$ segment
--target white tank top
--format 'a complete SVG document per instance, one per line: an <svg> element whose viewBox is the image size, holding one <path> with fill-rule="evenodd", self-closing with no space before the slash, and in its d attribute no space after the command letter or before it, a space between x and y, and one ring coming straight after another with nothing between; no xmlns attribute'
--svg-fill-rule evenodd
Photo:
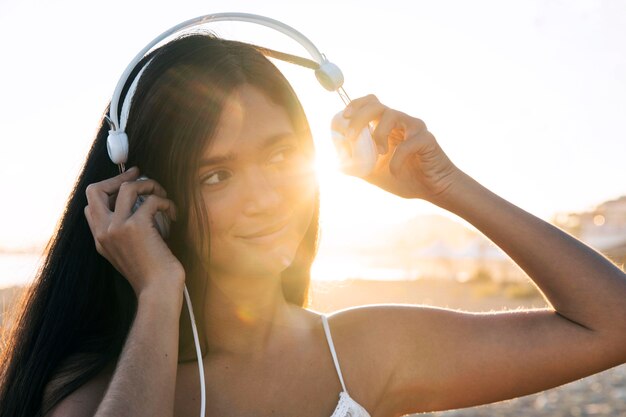
<svg viewBox="0 0 626 417"><path fill-rule="evenodd" d="M332 355L336 370L340 380L343 390L343 391L339 393L339 398L338 403L334 411L330 417L371 417L369 413L359 404L353 399L349 395L346 388L336 354L326 315L322 315L322 321L328 344Z"/></svg>

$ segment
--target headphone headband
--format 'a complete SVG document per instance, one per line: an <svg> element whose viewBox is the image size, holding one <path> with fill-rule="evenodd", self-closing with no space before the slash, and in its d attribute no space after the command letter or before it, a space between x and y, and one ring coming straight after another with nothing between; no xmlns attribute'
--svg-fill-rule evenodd
<svg viewBox="0 0 626 417"><path fill-rule="evenodd" d="M107 148L110 159L119 166L120 172L124 172L128 151L128 138L125 132L126 122L124 116L120 122L119 109L119 102L123 89L136 66L154 46L168 37L180 31L211 22L226 21L240 21L254 23L274 29L292 38L302 45L312 57L314 61L254 45L265 55L315 69L316 78L325 89L338 92L346 106L350 100L343 88L343 75L339 67L329 61L325 57L308 38L293 28L279 21L263 16L245 13L216 13L202 16L185 21L167 30L153 40L140 51L126 68L116 86L109 109L109 115L105 117L111 128L107 141ZM134 88L144 68L136 76L126 95L126 98L122 106L122 114L130 106Z"/></svg>

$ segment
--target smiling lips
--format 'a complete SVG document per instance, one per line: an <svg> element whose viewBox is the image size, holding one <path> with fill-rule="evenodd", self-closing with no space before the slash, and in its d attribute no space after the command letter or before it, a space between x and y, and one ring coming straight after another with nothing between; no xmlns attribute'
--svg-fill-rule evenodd
<svg viewBox="0 0 626 417"><path fill-rule="evenodd" d="M288 224L288 220L284 221L268 227L250 235L238 236L245 239L256 239L265 237L273 235L280 231Z"/></svg>

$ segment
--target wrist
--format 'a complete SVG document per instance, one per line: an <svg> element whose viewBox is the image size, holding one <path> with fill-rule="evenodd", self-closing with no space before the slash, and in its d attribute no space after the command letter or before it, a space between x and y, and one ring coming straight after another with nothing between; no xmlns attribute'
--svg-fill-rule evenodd
<svg viewBox="0 0 626 417"><path fill-rule="evenodd" d="M450 176L450 182L448 187L442 192L438 194L430 200L430 202L450 212L455 212L456 208L463 198L467 197L470 188L476 181L460 169L456 169Z"/></svg>
<svg viewBox="0 0 626 417"><path fill-rule="evenodd" d="M168 305L180 313L182 307L183 297L184 280L182 281L172 279L151 284L142 289L137 295L137 300L138 304L157 305L161 308L167 308Z"/></svg>

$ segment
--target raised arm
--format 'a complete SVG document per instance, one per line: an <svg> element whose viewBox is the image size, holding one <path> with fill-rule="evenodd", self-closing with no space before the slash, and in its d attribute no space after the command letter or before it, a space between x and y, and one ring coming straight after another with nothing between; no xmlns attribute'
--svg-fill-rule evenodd
<svg viewBox="0 0 626 417"><path fill-rule="evenodd" d="M498 196L481 185L469 176L460 172L458 177L447 191L433 201L441 207L460 216L472 224L508 254L532 279L546 297L557 314L575 324L595 333L617 348L622 357L626 360L626 278L624 272L605 257L560 229L532 215Z"/></svg>
<svg viewBox="0 0 626 417"><path fill-rule="evenodd" d="M137 295L137 312L113 374L100 375L69 395L47 414L51 417L61 417L158 416L169 417L173 416L178 353L179 317L181 312L185 275L182 266L169 250L154 226L152 218L159 209L174 217L172 201L166 199L164 190L154 181L134 181L138 174L137 170L130 170L120 176L89 186L87 191L88 203L85 212L99 253L107 258L129 282ZM151 194L134 214L130 211L138 194Z"/></svg>
<svg viewBox="0 0 626 417"><path fill-rule="evenodd" d="M606 258L566 233L495 195L459 169L448 159L422 121L383 106L374 96L354 100L348 112L352 128L357 132L370 121L375 122L374 139L386 149L379 159L375 170L366 180L390 192L406 198L422 198L458 215L471 223L507 253L529 276L545 295L553 309L492 313L464 313L451 310L413 306L375 306L345 311L334 316L334 325L339 328L361 328L362 343L352 341L353 345L365 346L365 357L386 357L385 361L370 361L388 381L375 406L377 415L391 415L465 407L498 401L532 393L559 385L623 363L626 359L626 275Z"/></svg>

